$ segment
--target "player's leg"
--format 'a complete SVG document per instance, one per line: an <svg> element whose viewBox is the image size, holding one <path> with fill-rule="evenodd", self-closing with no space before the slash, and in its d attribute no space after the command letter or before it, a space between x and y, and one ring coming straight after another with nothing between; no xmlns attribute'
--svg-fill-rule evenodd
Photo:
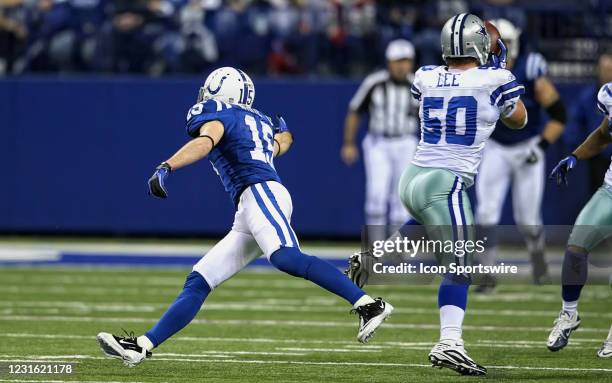
<svg viewBox="0 0 612 383"><path fill-rule="evenodd" d="M388 192L390 193L389 197L390 213L390 223L397 227L403 224L411 218L408 213L401 200L397 191L398 186L402 175L404 171L410 164L414 155L418 143L416 137L408 136L394 142L390 152L392 158L391 167L392 165L391 187Z"/></svg>
<svg viewBox="0 0 612 383"><path fill-rule="evenodd" d="M385 139L368 134L362 142L366 182L365 211L368 239L369 242L385 239L386 233L387 215L389 196L392 190L391 186L392 168L391 158L388 152L388 145Z"/></svg>
<svg viewBox="0 0 612 383"><path fill-rule="evenodd" d="M473 240L473 217L471 207L461 179L447 170L422 168L412 165L405 172L400 183L401 198L409 210L427 229L430 239L442 241ZM464 348L462 337L462 325L465 314L470 279L468 275L449 274L444 275L439 289L438 302L440 313L440 339L429 354L430 361L437 366L450 368L462 374L481 375L486 373L486 369L469 357ZM439 254L439 262L447 266L451 263L467 264L471 262L469 256L459 257L452 253L450 254Z"/></svg>
<svg viewBox="0 0 612 383"><path fill-rule="evenodd" d="M524 162L520 163L514 168L513 177L513 188L512 192L514 215L514 219L523 235L525 239L532 266L532 273L533 279L536 284L541 284L549 280L546 261L545 260L545 237L542 225L541 206L544 192L546 176L545 173L545 159L543 153L538 153L539 159L534 163L528 163Z"/></svg>
<svg viewBox="0 0 612 383"><path fill-rule="evenodd" d="M547 341L547 347L552 351L558 351L566 346L572 331L579 327L581 321L578 312L578 304L581 292L587 280L588 274L588 254L604 239L611 235L610 230L612 226L612 212L609 208L612 203L612 187L602 186L592 197L582 210L577 218L568 243L562 266L562 308Z"/></svg>
<svg viewBox="0 0 612 383"><path fill-rule="evenodd" d="M230 233L219 242L194 266L193 270L187 277L183 289L159 320L152 328L143 335L137 338L131 335L126 337L103 333L98 334L97 339L102 349L106 355L123 360L126 365L133 366L143 361L146 357L151 355L151 350L178 332L192 321L199 311L206 298L213 289L221 283L235 274L260 254L255 241L251 235L230 230Z"/></svg>
<svg viewBox="0 0 612 383"><path fill-rule="evenodd" d="M263 252L276 268L293 276L300 277L308 280L348 301L358 312L362 321L358 337L359 341L366 342L373 334L375 329L391 314L393 307L380 299L374 300L335 267L329 263L316 257L302 253L300 249L298 240L290 224L292 209L292 203L290 195L282 184L275 182L266 182L250 186L243 194L249 228Z"/></svg>
<svg viewBox="0 0 612 383"><path fill-rule="evenodd" d="M508 189L511 176L511 165L507 159L503 146L498 144L490 140L484 150L483 158L476 181L476 193L478 203L476 213L476 221L483 232L482 235L488 238L486 245L486 251L477 261L481 264L490 266L497 262L497 243L496 226L499 222L504 202ZM496 281L493 275L485 275L478 282L479 284L474 291L477 292L488 292L495 288Z"/></svg>

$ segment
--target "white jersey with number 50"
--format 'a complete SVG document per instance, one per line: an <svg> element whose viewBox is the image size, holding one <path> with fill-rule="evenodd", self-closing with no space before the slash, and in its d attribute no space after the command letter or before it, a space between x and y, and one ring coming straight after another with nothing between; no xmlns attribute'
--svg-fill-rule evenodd
<svg viewBox="0 0 612 383"><path fill-rule="evenodd" d="M505 116L513 110L520 96L524 91L524 87L517 82L513 74L507 70L487 67L478 67L465 70L450 69L445 66L425 66L416 71L412 94L420 103L421 139L413 160L413 164L424 167L433 167L446 169L461 175L469 185L473 183L473 179L480 163L485 142L492 133L500 116Z"/></svg>

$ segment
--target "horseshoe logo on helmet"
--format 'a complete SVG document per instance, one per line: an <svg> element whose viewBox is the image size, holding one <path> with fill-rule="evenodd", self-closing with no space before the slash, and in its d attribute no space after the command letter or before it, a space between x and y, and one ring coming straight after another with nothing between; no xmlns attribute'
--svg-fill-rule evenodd
<svg viewBox="0 0 612 383"><path fill-rule="evenodd" d="M210 88L210 83L207 88L207 89L210 94L215 95L219 92L222 86L223 81L228 77L228 75L224 75L221 79L216 89L214 89L214 90Z"/></svg>

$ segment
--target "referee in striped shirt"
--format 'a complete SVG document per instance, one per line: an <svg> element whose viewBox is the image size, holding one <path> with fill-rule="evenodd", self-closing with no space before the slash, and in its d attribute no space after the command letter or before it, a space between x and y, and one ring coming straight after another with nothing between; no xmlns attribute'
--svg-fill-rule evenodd
<svg viewBox="0 0 612 383"><path fill-rule="evenodd" d="M366 77L350 102L344 129L344 141L341 151L341 158L347 166L353 165L359 157L359 151L355 140L362 115L369 114L368 131L362 143L366 177L366 193L365 212L367 225L383 226L387 224L398 225L403 223L408 219L408 215L399 198L397 191L400 176L412 159L418 143L416 133L418 125L418 105L411 96L410 91L413 79L414 46L407 40L398 39L391 42L386 50L387 69L375 72Z"/></svg>

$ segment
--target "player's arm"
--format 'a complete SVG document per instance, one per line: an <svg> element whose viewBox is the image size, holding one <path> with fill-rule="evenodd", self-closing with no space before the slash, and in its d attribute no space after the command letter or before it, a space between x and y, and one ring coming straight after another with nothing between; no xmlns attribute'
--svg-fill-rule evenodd
<svg viewBox="0 0 612 383"><path fill-rule="evenodd" d="M280 156L284 154L288 151L291 146L293 142L293 135L288 130L283 132L279 132L274 135L274 149L273 156L276 157Z"/></svg>
<svg viewBox="0 0 612 383"><path fill-rule="evenodd" d="M204 123L199 130L199 135L194 138L177 151L176 153L157 167L155 172L148 182L149 186L149 193L154 196L160 198L167 198L167 191L164 184L169 174L173 171L191 164L198 161L207 156L214 147L223 137L224 127L221 122L216 120Z"/></svg>
<svg viewBox="0 0 612 383"><path fill-rule="evenodd" d="M571 155L563 159L558 163L550 174L549 178L556 178L558 184L564 183L568 185L567 177L567 173L575 167L578 160L590 159L600 153L612 142L612 138L610 134L610 121L606 116L603 120L598 128L590 134L584 142L577 148L573 151Z"/></svg>
<svg viewBox="0 0 612 383"><path fill-rule="evenodd" d="M351 110L349 110L346 116L344 126L343 145L341 149L341 157L346 165L351 165L356 162L359 157L359 151L355 142L360 122L360 116L358 112Z"/></svg>
<svg viewBox="0 0 612 383"><path fill-rule="evenodd" d="M545 126L541 136L541 140L539 144L542 149L546 149L551 144L555 142L562 134L567 120L565 108L553 83L547 77L543 76L536 79L534 85L534 90L536 101L548 112L549 120Z"/></svg>
<svg viewBox="0 0 612 383"><path fill-rule="evenodd" d="M277 157L282 155L286 153L292 145L293 141L293 136L291 132L290 132L284 119L281 115L276 115L276 117L273 121L274 134L274 138L273 157Z"/></svg>
<svg viewBox="0 0 612 383"><path fill-rule="evenodd" d="M609 121L607 117L602 120L602 121L599 127L588 136L586 140L571 154L579 160L589 159L599 154L612 142L612 138L609 131Z"/></svg>
<svg viewBox="0 0 612 383"><path fill-rule="evenodd" d="M510 105L506 107L507 109L502 114L501 120L508 128L517 130L523 128L527 123L528 118L526 109L522 100L518 99L514 105Z"/></svg>

